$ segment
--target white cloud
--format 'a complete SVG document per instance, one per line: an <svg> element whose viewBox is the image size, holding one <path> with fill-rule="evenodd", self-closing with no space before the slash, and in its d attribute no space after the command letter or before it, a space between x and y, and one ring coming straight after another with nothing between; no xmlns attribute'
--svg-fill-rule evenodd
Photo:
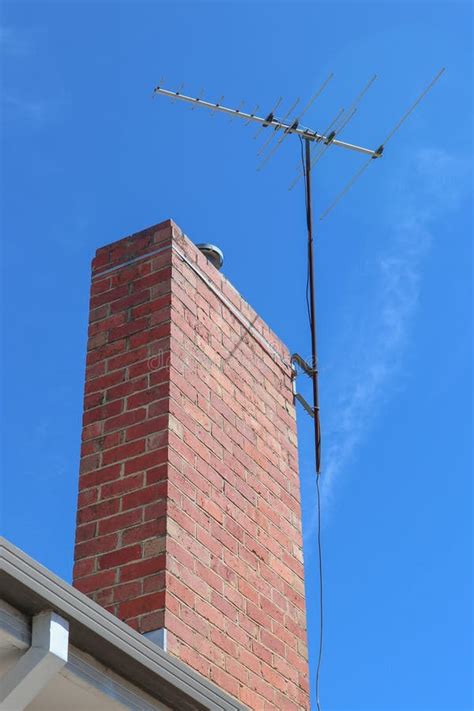
<svg viewBox="0 0 474 711"><path fill-rule="evenodd" d="M370 318L360 321L362 331L352 353L345 353L347 363L358 363L356 368L347 366L346 372L339 373L331 394L332 410L329 414L324 441L324 469L321 482L323 499L326 511L334 497L335 484L347 471L348 465L355 456L357 448L367 435L384 402L398 384L401 366L417 310L424 265L432 243L432 230L436 221L459 206L467 191L470 161L458 158L442 150L427 148L419 151L408 160L391 193L395 197L386 220L391 227L387 230L388 246L373 266L376 272L376 287L369 297L375 306ZM317 523L314 516L305 532L305 539L312 538Z"/></svg>

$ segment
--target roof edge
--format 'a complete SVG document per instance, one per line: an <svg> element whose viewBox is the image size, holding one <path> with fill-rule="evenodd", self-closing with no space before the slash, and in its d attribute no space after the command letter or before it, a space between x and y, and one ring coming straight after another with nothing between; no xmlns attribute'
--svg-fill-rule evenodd
<svg viewBox="0 0 474 711"><path fill-rule="evenodd" d="M21 596L23 612L35 614L41 606L55 610L69 621L71 630L71 642L159 699L172 705L179 702L179 709L208 709L214 711L248 711L245 706L179 660L165 652L96 603L51 572L4 538L0 536L0 594L8 603L8 588L16 587L14 605ZM22 587L25 595L19 596Z"/></svg>

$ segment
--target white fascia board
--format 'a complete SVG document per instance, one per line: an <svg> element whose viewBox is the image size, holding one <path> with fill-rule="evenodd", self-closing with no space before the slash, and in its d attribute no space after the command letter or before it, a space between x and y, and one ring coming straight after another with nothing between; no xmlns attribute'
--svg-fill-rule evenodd
<svg viewBox="0 0 474 711"><path fill-rule="evenodd" d="M68 657L68 647L69 627L68 622L52 611L44 611L34 616L32 623L32 642L31 646L1 680L0 697L0 711L23 711L46 685L60 670L66 664Z"/></svg>

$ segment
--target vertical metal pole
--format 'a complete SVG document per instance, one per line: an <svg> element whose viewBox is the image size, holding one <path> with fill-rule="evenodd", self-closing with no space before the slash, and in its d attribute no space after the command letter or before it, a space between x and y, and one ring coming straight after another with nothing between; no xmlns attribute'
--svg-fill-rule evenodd
<svg viewBox="0 0 474 711"><path fill-rule="evenodd" d="M315 440L317 502L317 532L319 567L320 617L320 630L319 649L316 676L316 702L317 710L321 711L320 696L320 674L323 652L324 619L323 588L323 571L321 529L321 503L320 480L321 446L320 414L319 407L317 347L316 328L315 286L314 269L314 255L312 221L311 182L311 166L310 141L305 138L305 175L308 242L309 298L312 350L312 371L313 393Z"/></svg>
<svg viewBox="0 0 474 711"><path fill-rule="evenodd" d="M316 469L318 477L320 473L321 457L321 438L318 383L318 369L317 348L316 325L315 289L314 266L314 254L312 220L311 185L311 168L310 141L305 138L305 155L306 199L307 216L308 244L309 294L309 301L311 328L312 362L313 401L314 411L315 443Z"/></svg>

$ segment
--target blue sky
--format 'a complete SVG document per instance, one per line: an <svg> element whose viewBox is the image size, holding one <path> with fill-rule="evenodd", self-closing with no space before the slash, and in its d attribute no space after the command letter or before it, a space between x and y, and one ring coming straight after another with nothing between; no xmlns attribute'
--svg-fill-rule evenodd
<svg viewBox="0 0 474 711"><path fill-rule="evenodd" d="M375 148L442 65L447 69L440 82L335 211L316 226L318 315L323 446L323 493L326 631L320 694L324 711L467 711L472 708L472 597L471 318L472 4L388 1L372 3L206 2L2 2L0 20L3 315L3 412L2 532L18 546L70 581L74 530L90 264L95 248L171 216L195 242L215 242L225 251L225 274L292 349L307 356L310 344L304 303L306 238L302 187L287 191L299 160L299 142L289 138L261 173L257 171L255 128L150 96L162 76L166 85L196 94L203 86L208 97L267 111L281 94L285 111L299 95L304 103L332 70L336 76L304 121L321 131L343 105L347 107L373 73L379 77L341 138ZM298 412L311 670L313 689L318 635L318 592L314 510L315 496L311 427L304 412ZM314 211L319 215L360 164L361 158L332 148L314 172Z"/></svg>

